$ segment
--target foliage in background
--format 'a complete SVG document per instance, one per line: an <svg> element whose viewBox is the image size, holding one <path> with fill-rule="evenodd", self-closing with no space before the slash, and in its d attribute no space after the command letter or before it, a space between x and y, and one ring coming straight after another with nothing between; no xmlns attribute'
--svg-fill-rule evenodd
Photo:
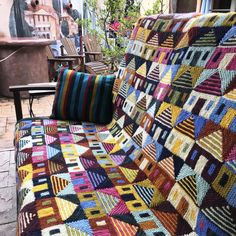
<svg viewBox="0 0 236 236"><path fill-rule="evenodd" d="M87 8L95 15L96 19L96 26L94 31L91 26L91 21L89 20L78 21L79 24L81 24L88 29L89 33L95 34L99 40L104 42L104 46L102 48L105 57L112 59L113 61L116 60L120 61L124 54L125 50L126 42L132 30L134 24L140 16L140 1L130 0L104 0L104 6L100 9L98 9L98 0L89 0L85 3ZM114 40L108 37L108 30L110 25L119 21L119 26L115 32L116 36L116 42L114 45Z"/></svg>
<svg viewBox="0 0 236 236"><path fill-rule="evenodd" d="M153 4L152 9L147 10L145 13L145 15L151 15L156 14L163 13L164 1L165 0L156 0Z"/></svg>

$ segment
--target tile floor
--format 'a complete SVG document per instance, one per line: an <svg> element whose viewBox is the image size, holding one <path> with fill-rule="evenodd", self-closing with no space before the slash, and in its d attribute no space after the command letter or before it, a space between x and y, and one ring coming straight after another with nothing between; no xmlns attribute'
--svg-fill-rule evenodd
<svg viewBox="0 0 236 236"><path fill-rule="evenodd" d="M13 143L14 133L14 129L16 121L15 114L13 99L3 98L0 97L0 236L16 236L16 201L15 162L14 147ZM33 105L33 109L36 116L49 116L51 112L52 105L53 99L53 95L35 99ZM23 114L24 118L29 116L29 111L28 99L24 99L22 102L22 106Z"/></svg>

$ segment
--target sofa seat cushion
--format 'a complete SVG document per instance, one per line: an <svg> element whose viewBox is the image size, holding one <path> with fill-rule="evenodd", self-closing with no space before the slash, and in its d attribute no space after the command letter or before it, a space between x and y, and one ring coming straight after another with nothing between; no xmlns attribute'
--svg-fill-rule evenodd
<svg viewBox="0 0 236 236"><path fill-rule="evenodd" d="M134 235L144 229L153 229L149 232L157 230L160 224L157 220L157 213L154 206L163 201L163 207L171 206L163 197L145 174L132 159L123 152L119 151L119 147L107 127L86 123L79 124L75 122L63 121L48 119L25 119L17 124L15 140L17 149L18 189L19 202L18 229L20 235L52 235L56 232L60 235L81 235ZM187 222L183 221L187 233L191 229ZM173 209L175 217L181 216Z"/></svg>

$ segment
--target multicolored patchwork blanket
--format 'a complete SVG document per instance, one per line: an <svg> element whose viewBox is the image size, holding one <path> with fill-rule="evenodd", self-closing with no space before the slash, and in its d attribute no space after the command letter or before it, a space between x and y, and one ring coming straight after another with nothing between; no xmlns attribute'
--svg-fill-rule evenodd
<svg viewBox="0 0 236 236"><path fill-rule="evenodd" d="M222 14L198 15L197 14L148 16L139 20L134 29L114 87L114 108L113 121L107 126L46 119L25 119L16 124L16 150L18 177L18 234L23 236L86 235L192 235L236 235L236 58L236 13Z"/></svg>

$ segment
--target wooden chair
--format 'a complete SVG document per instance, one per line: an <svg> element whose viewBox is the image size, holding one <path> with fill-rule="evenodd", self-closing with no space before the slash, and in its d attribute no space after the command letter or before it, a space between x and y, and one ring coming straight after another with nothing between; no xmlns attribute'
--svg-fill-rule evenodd
<svg viewBox="0 0 236 236"><path fill-rule="evenodd" d="M93 62L94 61L103 61L102 55L102 51L101 47L96 38L95 35L89 34L86 35L82 37L82 38L84 45L85 50L85 54L89 61Z"/></svg>
<svg viewBox="0 0 236 236"><path fill-rule="evenodd" d="M47 45L46 49L47 59L49 63L49 81L53 81L57 74L55 66L56 66L56 63L61 63L68 67L69 69L73 69L73 66L72 66L75 59L66 57L54 57L52 50L49 45L48 47Z"/></svg>
<svg viewBox="0 0 236 236"><path fill-rule="evenodd" d="M102 54L101 49L100 47L100 51L88 51L93 49L97 41L89 44L89 43L92 39L85 36L84 35L83 39L85 47L85 51L83 54L83 50L80 51L80 55L77 51L74 43L72 39L68 38L65 38L61 39L62 44L67 53L67 56L81 55L85 54L85 58L90 59L75 68L78 70L81 70L91 74L107 74L108 72L108 67L102 61ZM99 46L100 45L98 45L97 50ZM94 44L93 46L91 45Z"/></svg>
<svg viewBox="0 0 236 236"><path fill-rule="evenodd" d="M85 72L85 68L84 61L85 56L83 54L79 54L77 51L75 44L72 39L68 38L62 38L61 41L62 44L61 49L61 53L62 57L73 58L75 59L73 66L73 70L74 68L75 70ZM66 51L67 54L65 54L65 52ZM65 49L65 51L63 50Z"/></svg>
<svg viewBox="0 0 236 236"><path fill-rule="evenodd" d="M30 84L26 85L29 86L26 88L33 88L28 90L29 96L29 112L31 117L34 117L33 106L33 102L36 97L37 97L54 94L55 92L56 82L52 82L52 81L57 79L57 75L58 73L55 67L56 67L56 63L60 63L66 66L70 69L73 69L73 61L76 60L72 58L58 57L54 57L52 50L50 46L46 46L46 51L47 59L49 63L49 83L38 83Z"/></svg>

